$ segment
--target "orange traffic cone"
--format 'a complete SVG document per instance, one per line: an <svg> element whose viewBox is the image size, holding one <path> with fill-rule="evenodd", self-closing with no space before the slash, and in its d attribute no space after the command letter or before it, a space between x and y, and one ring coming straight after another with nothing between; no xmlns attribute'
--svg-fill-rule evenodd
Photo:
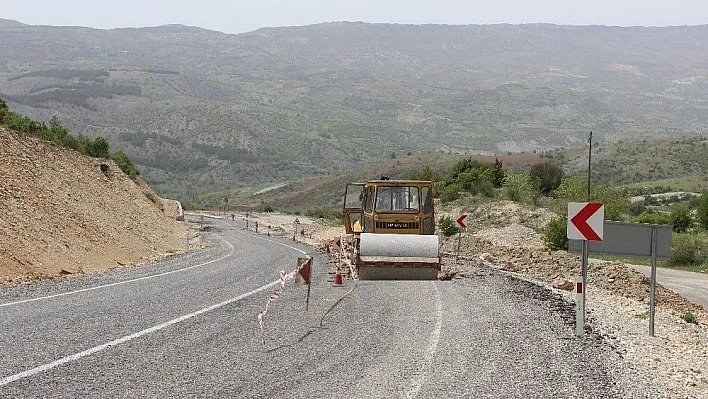
<svg viewBox="0 0 708 399"><path fill-rule="evenodd" d="M342 276L337 272L334 277L333 286L338 287L343 286L343 283Z"/></svg>

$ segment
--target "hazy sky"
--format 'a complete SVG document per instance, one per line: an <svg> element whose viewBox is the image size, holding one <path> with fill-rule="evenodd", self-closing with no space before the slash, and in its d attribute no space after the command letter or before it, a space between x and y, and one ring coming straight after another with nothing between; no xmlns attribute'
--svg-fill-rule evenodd
<svg viewBox="0 0 708 399"><path fill-rule="evenodd" d="M633 25L654 26L708 24L708 0L482 0L432 0L428 1L416 0L250 0L0 0L0 18L12 19L29 24L62 25L75 25L102 28L154 26L175 23L190 25L231 33L251 31L261 27L302 25L332 21L358 21L375 22L473 24L545 22L549 23L583 25L591 24L629 26Z"/></svg>

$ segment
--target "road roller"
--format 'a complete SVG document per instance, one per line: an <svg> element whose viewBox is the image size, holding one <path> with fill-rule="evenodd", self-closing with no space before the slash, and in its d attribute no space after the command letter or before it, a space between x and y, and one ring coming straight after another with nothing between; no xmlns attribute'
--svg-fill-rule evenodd
<svg viewBox="0 0 708 399"><path fill-rule="evenodd" d="M353 236L356 243L355 260L359 280L436 280L441 266L439 244L439 239L435 232L434 202L431 181L403 180L391 180L382 178L364 183L347 183L345 192L343 214L345 231Z"/></svg>

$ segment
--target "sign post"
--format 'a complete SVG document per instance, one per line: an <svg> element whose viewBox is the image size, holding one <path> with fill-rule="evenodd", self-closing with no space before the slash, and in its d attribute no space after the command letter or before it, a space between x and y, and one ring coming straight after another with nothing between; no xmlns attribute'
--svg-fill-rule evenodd
<svg viewBox="0 0 708 399"><path fill-rule="evenodd" d="M649 335L654 338L655 312L656 281L657 253L657 228L652 226L651 241L651 271L650 294L650 314Z"/></svg>
<svg viewBox="0 0 708 399"><path fill-rule="evenodd" d="M576 314L576 335L582 336L584 332L585 316L585 307L587 286L588 252L588 241L602 241L604 222L604 208L603 204L594 202L582 203L576 203L572 202L568 204L568 213L567 236L568 240L582 240L581 267L581 272L580 281L576 283L576 288L578 296L578 303Z"/></svg>
<svg viewBox="0 0 708 399"><path fill-rule="evenodd" d="M573 239L569 241L569 252L580 252L587 243L587 252L616 255L623 255L641 257L650 257L651 261L650 312L649 321L649 335L654 337L654 324L656 289L656 266L658 258L669 259L671 251L671 243L672 227L668 225L660 225L639 223L606 221L603 228L603 241L594 241L590 242Z"/></svg>
<svg viewBox="0 0 708 399"><path fill-rule="evenodd" d="M455 220L458 226L458 231L457 250L456 254L455 263L457 265L459 257L460 249L461 238L462 230L467 228L467 226L464 222L468 215L469 214L463 214Z"/></svg>

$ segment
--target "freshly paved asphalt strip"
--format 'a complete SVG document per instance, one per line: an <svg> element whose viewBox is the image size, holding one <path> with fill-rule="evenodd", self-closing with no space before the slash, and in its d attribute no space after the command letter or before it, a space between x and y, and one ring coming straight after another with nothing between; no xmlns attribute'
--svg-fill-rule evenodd
<svg viewBox="0 0 708 399"><path fill-rule="evenodd" d="M281 238L258 236L242 230L239 222L212 221L212 231L204 235L212 246L208 250L177 257L145 267L125 269L96 276L81 276L0 289L0 393L0 398L102 397L131 398L160 397L326 398L395 397L405 398L475 397L541 398L556 397L637 397L614 380L622 358L594 338L576 339L573 334L572 309L541 288L490 272L468 279L449 281L362 281L332 312L322 319L327 309L353 287L349 280L344 288L331 286L328 259L315 255L310 311L305 313L305 287L288 282L283 294L274 302L266 318L265 346L261 345L257 316L276 287L279 269L294 270L297 257L312 250Z"/></svg>
<svg viewBox="0 0 708 399"><path fill-rule="evenodd" d="M673 269L657 267L657 283L679 294L689 300L708 309L708 274L699 273ZM632 265L632 268L644 274L650 278L652 269L648 266Z"/></svg>

